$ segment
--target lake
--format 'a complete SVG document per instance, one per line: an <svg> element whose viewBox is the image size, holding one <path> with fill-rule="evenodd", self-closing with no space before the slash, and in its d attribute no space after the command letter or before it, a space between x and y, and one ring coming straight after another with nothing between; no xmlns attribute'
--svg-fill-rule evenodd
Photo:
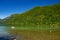
<svg viewBox="0 0 60 40"><path fill-rule="evenodd" d="M9 35L9 34L6 29L8 27L2 26L0 26L0 36L3 35Z"/></svg>
<svg viewBox="0 0 60 40"><path fill-rule="evenodd" d="M0 40L11 40L15 39L15 36L11 35L7 30L8 27L2 26L0 26Z"/></svg>
<svg viewBox="0 0 60 40"><path fill-rule="evenodd" d="M12 26L0 26L0 38L2 37L6 38L10 40L16 38L17 40L21 40L24 39L25 40L26 39L26 40L34 39L34 40L38 40L38 39L47 39L48 40L49 38L53 40L53 39L56 39L56 40L59 39L60 40L60 30L58 30L55 28L53 29L53 28L50 29L49 27L42 28L42 30L41 30L41 27L39 29L37 27L21 27L21 26L18 27L18 26L14 28L14 26L13 27ZM52 30L52 32L49 31ZM38 37L41 37L41 38L38 38ZM5 39L2 39L2 40L5 40ZM13 29L10 28L12 27ZM56 29L54 30L54 29ZM28 36L28 35L30 35ZM50 37L48 38L48 37ZM36 39L35 39L36 38ZM48 39L47 39L48 38ZM1 40L1 39L0 39Z"/></svg>

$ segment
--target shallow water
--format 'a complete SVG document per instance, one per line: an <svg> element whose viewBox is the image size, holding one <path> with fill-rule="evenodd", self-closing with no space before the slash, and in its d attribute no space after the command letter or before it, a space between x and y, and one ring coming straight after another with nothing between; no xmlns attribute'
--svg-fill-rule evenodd
<svg viewBox="0 0 60 40"><path fill-rule="evenodd" d="M15 38L15 36L13 36L7 31L7 27L3 26L0 26L0 40L10 40Z"/></svg>
<svg viewBox="0 0 60 40"><path fill-rule="evenodd" d="M26 32L24 31L24 29L27 30L27 33L29 33L29 30L30 30L30 32L32 32L32 34L31 35L34 34L33 32L35 32L35 29L38 33L37 34L39 34L40 31L38 32L38 30L41 30L41 28L38 29L38 28L34 28L34 27L16 27L14 29L11 29L11 26L0 26L0 38L1 36L4 36L5 38L10 38L11 39L11 38L15 38L16 37L17 40L22 40L24 38L24 35L17 34L16 36L14 32L16 32L17 31L17 32L21 32L23 34L23 33L26 34ZM46 32L49 32L48 34L51 32L52 33L52 32L55 32L53 31L53 28L47 28L47 27L46 28L42 28L42 30L46 30ZM11 32L13 32L11 36L10 32L7 31L11 30ZM28 40L28 35L26 35ZM34 30L33 32L31 31L33 29ZM20 30L23 30L23 31L20 31ZM18 29L19 31L17 31ZM48 29L49 31L47 31ZM44 34L41 34L44 35ZM49 35L46 35L49 36ZM12 35L14 35L12 36ZM47 30L46 30L47 29ZM52 31L51 31L52 30ZM42 31L41 31L42 32ZM50 32L49 32L50 31ZM44 33L44 32L43 32ZM6 36L7 35L7 36ZM58 35L57 35L58 36ZM37 37L37 36L36 36Z"/></svg>
<svg viewBox="0 0 60 40"><path fill-rule="evenodd" d="M2 26L0 26L0 36L6 35L10 35L9 34L6 29L8 27Z"/></svg>

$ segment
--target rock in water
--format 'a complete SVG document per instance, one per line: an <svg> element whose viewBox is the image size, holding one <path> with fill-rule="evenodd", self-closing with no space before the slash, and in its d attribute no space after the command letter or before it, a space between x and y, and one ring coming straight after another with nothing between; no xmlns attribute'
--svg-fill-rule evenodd
<svg viewBox="0 0 60 40"><path fill-rule="evenodd" d="M13 27L12 25L11 29L15 29L14 25Z"/></svg>
<svg viewBox="0 0 60 40"><path fill-rule="evenodd" d="M0 40L16 40L16 37L7 35L5 36L0 36Z"/></svg>
<svg viewBox="0 0 60 40"><path fill-rule="evenodd" d="M49 31L52 32L52 30Z"/></svg>

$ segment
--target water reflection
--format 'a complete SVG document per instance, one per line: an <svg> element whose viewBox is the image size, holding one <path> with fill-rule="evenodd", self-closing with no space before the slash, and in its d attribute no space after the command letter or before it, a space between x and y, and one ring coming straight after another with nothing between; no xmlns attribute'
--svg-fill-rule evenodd
<svg viewBox="0 0 60 40"><path fill-rule="evenodd" d="M4 26L0 26L0 36L5 35L9 35L9 34Z"/></svg>
<svg viewBox="0 0 60 40"><path fill-rule="evenodd" d="M4 26L0 26L0 40L12 40L16 38L15 36L10 35L6 29L8 28Z"/></svg>

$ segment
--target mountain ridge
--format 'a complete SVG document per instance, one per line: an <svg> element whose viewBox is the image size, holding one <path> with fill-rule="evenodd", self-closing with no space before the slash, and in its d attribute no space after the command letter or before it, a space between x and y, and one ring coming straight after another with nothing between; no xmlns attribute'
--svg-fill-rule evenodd
<svg viewBox="0 0 60 40"><path fill-rule="evenodd" d="M47 6L39 7L41 6L37 7L32 8L34 9L28 10L28 11L21 14L14 14L5 19L4 19L2 23L6 25L11 25L20 26L24 26L28 25L33 26L33 25L37 26L40 25L38 26L45 25L58 25L56 26L60 25L60 20L59 22L60 18L60 10L59 12L60 8L60 5L54 5L52 6Z"/></svg>

